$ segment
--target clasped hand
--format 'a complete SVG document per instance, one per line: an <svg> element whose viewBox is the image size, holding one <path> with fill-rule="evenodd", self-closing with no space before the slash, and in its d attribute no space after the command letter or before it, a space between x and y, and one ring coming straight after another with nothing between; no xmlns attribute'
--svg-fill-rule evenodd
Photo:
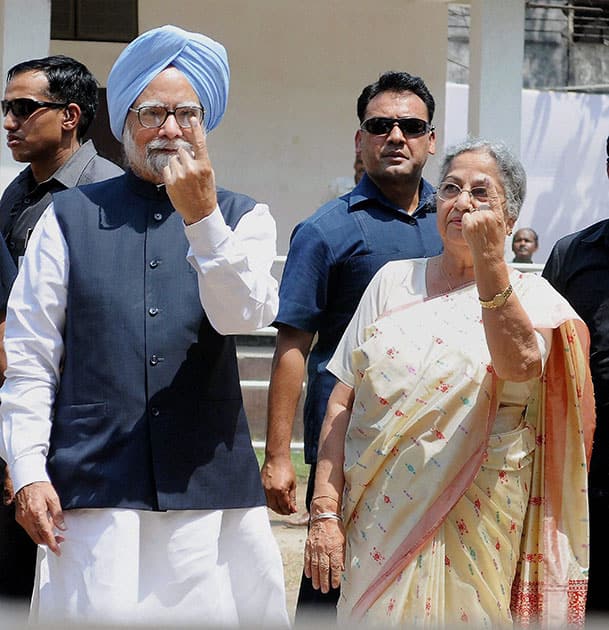
<svg viewBox="0 0 609 630"><path fill-rule="evenodd" d="M267 506L279 514L288 515L297 512L296 499L296 477L294 468L289 457L283 458L275 458L267 456L261 469L261 478L267 501Z"/></svg>

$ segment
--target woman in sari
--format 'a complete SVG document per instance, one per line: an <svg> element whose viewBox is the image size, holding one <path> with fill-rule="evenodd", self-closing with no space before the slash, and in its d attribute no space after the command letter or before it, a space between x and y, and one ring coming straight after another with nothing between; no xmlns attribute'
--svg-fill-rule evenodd
<svg viewBox="0 0 609 630"><path fill-rule="evenodd" d="M305 549L305 570L316 588L342 587L337 613L340 622L437 627L467 623L482 627L540 624L546 628L583 625L587 579L588 541L586 474L594 423L592 389L587 362L588 331L571 307L539 276L510 270L504 259L505 240L517 218L525 195L526 177L521 165L504 145L474 139L447 151L437 195L437 220L445 251L436 258L390 262L373 278L328 368L339 380L329 401L321 436L310 530Z"/></svg>

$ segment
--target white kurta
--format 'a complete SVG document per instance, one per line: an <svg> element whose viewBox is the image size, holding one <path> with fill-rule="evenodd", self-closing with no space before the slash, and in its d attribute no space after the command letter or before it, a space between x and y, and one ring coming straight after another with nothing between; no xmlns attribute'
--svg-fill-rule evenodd
<svg viewBox="0 0 609 630"><path fill-rule="evenodd" d="M67 526L59 558L44 547L39 547L36 584L32 604L32 620L46 623L64 620L119 624L270 625L288 625L281 555L270 528L265 506L249 509L154 512L119 509L70 510L64 513ZM46 469L54 399L60 377L70 261L69 253L51 204L36 226L9 301L5 338L8 362L7 379L1 393L3 438L0 442L0 455L8 460L16 490L35 481L49 481ZM278 309L277 284L269 272L275 255L275 224L266 205L259 204L242 218L234 232L225 223L219 209L198 223L184 227L190 246L188 258L197 272L202 304L212 325L222 334L248 333L271 323Z"/></svg>
<svg viewBox="0 0 609 630"><path fill-rule="evenodd" d="M64 513L67 529L61 548L61 557L57 557L45 547L39 546L37 573L30 618L33 623L56 623L65 620L116 625L151 624L170 627L189 624L200 626L258 626L263 627L288 626L281 556L270 527L266 507L248 509L157 512L116 509L90 510L69 510Z"/></svg>

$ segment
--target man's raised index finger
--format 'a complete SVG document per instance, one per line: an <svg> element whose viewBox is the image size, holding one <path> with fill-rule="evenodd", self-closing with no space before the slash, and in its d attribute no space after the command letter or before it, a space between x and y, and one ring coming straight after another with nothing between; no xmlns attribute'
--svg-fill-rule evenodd
<svg viewBox="0 0 609 630"><path fill-rule="evenodd" d="M190 118L192 138L191 142L193 149L195 160L209 160L209 158L206 143L206 135L203 128L198 120L194 115Z"/></svg>

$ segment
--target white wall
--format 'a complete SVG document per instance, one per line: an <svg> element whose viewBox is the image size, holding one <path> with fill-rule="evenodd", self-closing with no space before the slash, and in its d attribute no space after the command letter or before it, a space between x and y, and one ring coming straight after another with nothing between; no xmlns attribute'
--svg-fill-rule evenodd
<svg viewBox="0 0 609 630"><path fill-rule="evenodd" d="M293 224L309 215L327 196L328 185L337 177L352 174L353 137L357 124L354 104L363 86L387 69L403 69L423 76L439 103L435 119L441 147L465 136L467 127L467 86L449 85L446 104L447 9L445 3L410 0L384 0L382 5L355 3L350 0L312 0L302 3L275 0L180 0L178 8L165 0L141 0L139 14L141 31L170 22L206 33L222 41L228 49L232 72L231 96L224 123L210 136L210 148L219 183L269 202L279 225L279 252L285 254ZM604 149L609 127L609 96L523 91L521 154L529 175L529 193L518 225L532 225L541 235L541 248L536 260L542 263L556 238L606 217L609 204ZM32 20L45 12L27 12L29 6L48 8L49 0L0 0L4 42L3 69L22 59L46 54L43 34L33 37L29 33L44 30L43 20ZM123 48L121 44L51 41L50 53L66 53L84 61L104 86L111 65ZM0 186L13 176L3 151ZM425 173L435 183L439 159L431 160ZM28 16L27 22L12 15L17 10Z"/></svg>
<svg viewBox="0 0 609 630"><path fill-rule="evenodd" d="M84 63L96 78L102 87L106 85L108 74L114 62L127 44L107 42L82 42L58 40L51 40L50 45L50 55L61 54L70 56Z"/></svg>
<svg viewBox="0 0 609 630"><path fill-rule="evenodd" d="M312 213L326 197L329 184L336 177L352 174L353 138L358 124L354 106L361 89L388 68L422 75L438 102L437 114L439 142L443 136L447 38L447 9L444 3L407 0L383 0L382 4L353 2L349 0L310 0L306 2L279 0L180 0L180 8L165 0L147 0L139 3L140 32L167 23L205 33L223 43L228 50L232 76L228 109L222 125L209 137L210 150L219 184L269 202L278 224L278 252L286 254L289 236L295 223ZM69 54L83 60L104 86L111 65L123 46L103 43L78 44L52 41L51 51ZM434 178L434 160L429 165L429 176Z"/></svg>
<svg viewBox="0 0 609 630"><path fill-rule="evenodd" d="M5 84L5 78L8 70L17 63L24 60L48 55L49 46L50 18L50 0L0 0L0 94L4 94ZM11 153L6 145L5 136L3 132L0 147L0 192L18 173L24 167L12 159ZM15 26L20 25L23 30Z"/></svg>
<svg viewBox="0 0 609 630"><path fill-rule="evenodd" d="M533 260L537 263L543 263L558 238L609 217L609 184L606 173L606 140L609 133L609 95L523 90L522 105L521 159L527 172L528 193L516 227L533 227L539 235L540 248ZM446 145L462 140L467 134L467 86L448 83L446 94Z"/></svg>

